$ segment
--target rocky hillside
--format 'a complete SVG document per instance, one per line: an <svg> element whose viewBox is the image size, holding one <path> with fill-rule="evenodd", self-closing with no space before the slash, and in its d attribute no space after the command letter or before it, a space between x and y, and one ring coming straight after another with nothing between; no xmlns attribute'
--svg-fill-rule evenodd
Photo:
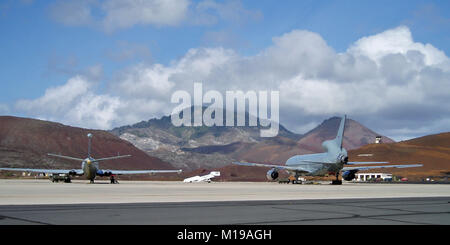
<svg viewBox="0 0 450 245"><path fill-rule="evenodd" d="M247 126L243 127L176 127L172 125L169 116L165 116L160 119L153 119L135 124L114 129L110 132L130 142L147 153L170 163L177 168L181 168L189 171L201 168L208 169L222 167L227 165L236 160L283 164L291 155L322 152L321 143L325 140L334 138L338 129L340 118L336 117L330 118L314 129L304 135L294 134L280 124L279 136L271 138L259 138L260 128ZM348 149L356 148L375 141L376 133L353 120L347 119L344 142L344 146ZM387 143L394 142L387 137L383 137L383 141Z"/></svg>

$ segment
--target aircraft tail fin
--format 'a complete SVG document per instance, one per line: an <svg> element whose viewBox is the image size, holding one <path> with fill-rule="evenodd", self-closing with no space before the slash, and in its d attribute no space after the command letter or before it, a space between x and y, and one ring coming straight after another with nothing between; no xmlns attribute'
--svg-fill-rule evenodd
<svg viewBox="0 0 450 245"><path fill-rule="evenodd" d="M337 135L335 139L335 141L337 145L340 149L342 149L342 145L343 141L344 133L346 119L346 115L344 115L341 120Z"/></svg>
<svg viewBox="0 0 450 245"><path fill-rule="evenodd" d="M88 133L87 136L89 140L88 143L88 158L91 158L91 147L92 139L93 135L90 133Z"/></svg>

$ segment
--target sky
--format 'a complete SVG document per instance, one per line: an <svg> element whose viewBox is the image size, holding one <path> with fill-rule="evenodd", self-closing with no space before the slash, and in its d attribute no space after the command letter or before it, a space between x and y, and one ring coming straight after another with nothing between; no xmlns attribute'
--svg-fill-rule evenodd
<svg viewBox="0 0 450 245"><path fill-rule="evenodd" d="M64 1L0 0L0 114L35 118L60 122L68 125L99 129L109 129L169 114L176 105L170 102L171 96L176 90L193 91L193 82L202 82L205 90L280 91L280 123L290 130L302 134L332 116L345 114L381 134L400 140L431 134L450 131L450 1L331 1L265 0L255 1L233 0L228 1L210 0L68 0Z"/></svg>

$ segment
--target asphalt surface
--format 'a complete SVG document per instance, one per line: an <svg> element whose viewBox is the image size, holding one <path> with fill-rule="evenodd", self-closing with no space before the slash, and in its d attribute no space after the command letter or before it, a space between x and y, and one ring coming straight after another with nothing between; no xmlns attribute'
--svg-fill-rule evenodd
<svg viewBox="0 0 450 245"><path fill-rule="evenodd" d="M426 197L450 197L450 185L402 184L369 184L345 183L339 186L332 185L328 183L319 185L293 185L264 182L256 183L244 182L187 183L168 181L122 181L116 185L112 185L107 181L97 181L94 185L84 180L78 180L73 183L52 183L47 180L0 180L0 205L27 205L50 204L85 204L116 203L193 202L218 202L235 201L302 200L312 199L381 198Z"/></svg>
<svg viewBox="0 0 450 245"><path fill-rule="evenodd" d="M212 202L154 203L102 204L29 205L0 205L0 225L52 225L111 224L117 225L128 224L173 225L245 225L249 224L262 225L323 225L342 225L399 225L431 224L450 225L450 197L424 197L420 198L393 198L298 200L254 201Z"/></svg>
<svg viewBox="0 0 450 245"><path fill-rule="evenodd" d="M122 181L117 185L108 184L108 181L98 181L93 185L84 180L77 180L72 183L52 183L47 180L25 180L0 180L0 224L8 225L19 224L71 224L75 225L96 224L208 225L239 224L253 224L257 225L272 224L398 224L450 224L450 185L400 184L367 184L347 183L337 186L327 184L315 185L291 185L263 182L265 183L235 182L191 183L156 181Z"/></svg>

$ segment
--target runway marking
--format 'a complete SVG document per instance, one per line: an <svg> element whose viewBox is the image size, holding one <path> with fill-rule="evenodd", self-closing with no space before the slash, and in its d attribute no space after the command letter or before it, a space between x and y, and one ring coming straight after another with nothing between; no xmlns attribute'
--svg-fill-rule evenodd
<svg viewBox="0 0 450 245"><path fill-rule="evenodd" d="M363 216L356 214L351 215L353 216L347 217L332 217L328 218L306 219L297 219L289 220L269 221L238 223L233 223L229 225L241 225L262 224L266 224L287 223L298 222L319 221L335 220L344 219L364 218L371 219L382 219L378 217L402 216L409 215L423 215L444 214L450 214L450 212L417 212L419 213L404 214L400 214L378 215L373 215ZM406 223L419 224L431 224L429 223L421 223L408 221L396 220L390 220L391 221ZM338 212L336 212L336 214L341 214ZM384 220L388 220L390 219L384 219Z"/></svg>
<svg viewBox="0 0 450 245"><path fill-rule="evenodd" d="M0 215L0 220L7 219L17 220L22 221L33 223L44 225L53 225L49 223L47 223L26 219L14 217L2 215Z"/></svg>
<svg viewBox="0 0 450 245"><path fill-rule="evenodd" d="M392 219L382 218L373 218L369 217L368 219L380 220L384 220L396 222L400 222L408 224L423 225L433 225L433 223L426 223L420 222L404 221Z"/></svg>
<svg viewBox="0 0 450 245"><path fill-rule="evenodd" d="M318 213L322 213L341 214L345 217L334 217L311 219L298 219L290 220L268 221L255 222L243 223L235 223L232 225L259 224L265 224L284 223L297 222L320 221L347 219L363 218L367 219L384 220L409 224L425 224L429 225L434 223L417 222L400 220L384 218L382 217L390 217L416 215L450 214L450 211L446 212L428 212L414 211L401 209L382 207L373 205L367 206L363 205L365 203L371 203L375 202L380 203L386 203L396 201L391 199L392 200L372 200L364 202L360 202L361 205L349 205L350 202L336 202L330 203L322 202L297 204L300 205L304 205L319 204L333 208L338 206L347 207L353 207L377 210L399 211L404 213L385 214L379 215L362 215L339 211L315 210L314 209L300 208L271 207L274 209L296 211L302 211ZM426 205L440 205L450 203L436 202L430 203L404 204L391 204L397 206L403 205L403 206Z"/></svg>

